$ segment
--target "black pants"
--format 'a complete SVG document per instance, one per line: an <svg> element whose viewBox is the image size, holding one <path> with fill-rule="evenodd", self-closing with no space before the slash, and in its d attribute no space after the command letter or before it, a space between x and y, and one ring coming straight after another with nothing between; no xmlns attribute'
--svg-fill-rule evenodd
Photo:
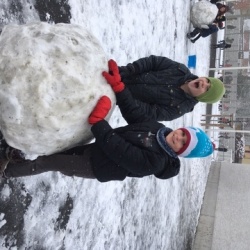
<svg viewBox="0 0 250 250"><path fill-rule="evenodd" d="M192 39L190 39L194 42L198 40L201 36L201 31L203 31L199 28L195 28L190 34Z"/></svg>
<svg viewBox="0 0 250 250"><path fill-rule="evenodd" d="M19 163L15 163L9 162L4 174L6 178L15 177L19 177L35 175L46 172L51 171L58 171L65 175L70 176L77 176L79 177L95 179L94 173L93 172L90 158L93 144L86 145L73 148L64 152L47 156L41 156L34 160L33 161L29 160L25 160Z"/></svg>
<svg viewBox="0 0 250 250"><path fill-rule="evenodd" d="M202 30L200 28L196 28L191 32L190 33L191 37L195 37L196 35L200 34Z"/></svg>

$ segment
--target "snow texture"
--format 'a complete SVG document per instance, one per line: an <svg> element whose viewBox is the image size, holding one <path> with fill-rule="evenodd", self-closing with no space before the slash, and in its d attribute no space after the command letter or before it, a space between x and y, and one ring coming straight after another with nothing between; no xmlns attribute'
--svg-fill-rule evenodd
<svg viewBox="0 0 250 250"><path fill-rule="evenodd" d="M27 158L33 159L40 155L45 155L57 152L81 143L86 143L92 138L90 128L87 119L93 108L102 95L108 95L114 102L115 98L113 92L102 76L102 71L107 70L107 61L104 51L95 37L80 25L66 24L59 24L53 25L39 22L23 25L6 25L0 37L0 118L1 130L8 144L23 151Z"/></svg>
<svg viewBox="0 0 250 250"><path fill-rule="evenodd" d="M201 28L203 24L204 25L212 24L218 12L218 9L216 5L211 3L207 1L199 1L192 6L191 11L190 18L191 22L195 28L196 27Z"/></svg>

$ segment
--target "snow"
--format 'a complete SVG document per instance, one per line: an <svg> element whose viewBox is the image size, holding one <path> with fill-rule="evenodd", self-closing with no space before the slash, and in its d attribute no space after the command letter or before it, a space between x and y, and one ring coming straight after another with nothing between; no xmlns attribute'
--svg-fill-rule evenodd
<svg viewBox="0 0 250 250"><path fill-rule="evenodd" d="M93 137L87 119L93 108L102 95L109 96L115 107L115 97L113 92L102 76L102 71L108 70L107 57L97 39L85 28L79 25L67 24L60 24L52 25L40 22L23 25L6 25L3 30L0 39L0 118L1 130L8 144L23 151L28 159L34 159L39 155L46 155L61 151L81 143L89 142Z"/></svg>
<svg viewBox="0 0 250 250"><path fill-rule="evenodd" d="M204 24L205 25L209 24L213 23L213 22L217 15L218 11L218 9L216 5L211 3L208 1L199 1L192 6L191 13L191 21L194 27L202 28Z"/></svg>
<svg viewBox="0 0 250 250"><path fill-rule="evenodd" d="M193 241L211 161L211 157L201 159L181 159L181 167L180 174L176 177L165 181L159 180L151 176L140 179L128 178L122 182L97 183L99 181L67 177L59 173L46 173L36 176L5 181L1 180L0 189L0 245L3 250L45 249L49 250L64 249L69 250L138 249L164 249L175 250L190 249ZM184 0L170 0L166 1L158 0L125 0L115 1L111 0L101 1L70 0L72 18L71 23L84 26L98 39L107 57L115 59L119 65L123 65L139 58L153 54L166 56L186 64L189 55L197 55L196 69L192 71L199 76L207 76L209 66L210 38L200 39L193 45L185 36L192 28L190 21L190 11L192 2ZM17 23L37 21L37 16L31 1L19 0L25 10L34 11L27 16L27 12L15 19L12 15L8 17L10 0L5 0L0 3L1 8L4 13L3 19L4 23ZM195 107L193 112L173 121L164 123L169 127L176 128L186 126L200 126L201 114L205 114L206 104L200 103ZM109 123L115 128L126 124L116 106Z"/></svg>

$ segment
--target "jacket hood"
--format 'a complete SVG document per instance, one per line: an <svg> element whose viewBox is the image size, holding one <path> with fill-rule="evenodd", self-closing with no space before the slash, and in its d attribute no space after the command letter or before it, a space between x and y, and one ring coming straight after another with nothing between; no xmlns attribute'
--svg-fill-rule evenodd
<svg viewBox="0 0 250 250"><path fill-rule="evenodd" d="M156 138L160 146L168 155L168 162L167 166L161 173L157 174L155 174L156 177L162 179L167 179L177 175L179 173L180 167L180 161L178 157L178 156L166 142L166 139L165 139L168 134L173 131L172 129L165 127L163 127L159 129L156 135Z"/></svg>

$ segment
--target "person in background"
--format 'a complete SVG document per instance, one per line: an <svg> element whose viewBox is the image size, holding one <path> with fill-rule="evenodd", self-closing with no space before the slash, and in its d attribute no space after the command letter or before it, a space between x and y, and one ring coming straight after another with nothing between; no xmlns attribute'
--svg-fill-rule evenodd
<svg viewBox="0 0 250 250"><path fill-rule="evenodd" d="M231 48L231 44L226 43L224 39L223 42L220 42L216 44L213 44L212 47L216 49L217 48L223 49L230 48Z"/></svg>
<svg viewBox="0 0 250 250"><path fill-rule="evenodd" d="M166 57L151 55L151 56L138 59L132 63L129 63L125 66L118 66L122 81L130 91L138 107L146 114L154 120L159 121L170 121L180 117L189 112L193 111L194 106L199 102L210 103L214 103L220 100L225 92L224 84L219 79L211 77L200 77L193 75L187 67L183 64L172 60Z"/></svg>
<svg viewBox="0 0 250 250"><path fill-rule="evenodd" d="M194 43L201 37L203 37L204 38L209 36L210 35L219 31L218 24L216 23L212 23L214 24L210 24L203 26L205 28L197 28L197 27L191 32L187 34L187 38L189 38L192 43Z"/></svg>
<svg viewBox="0 0 250 250"><path fill-rule="evenodd" d="M215 4L217 6L218 10L218 12L215 18L214 23L215 21L218 25L219 29L223 29L225 28L224 23L226 20L226 15L225 17L226 12L228 12L232 14L234 14L233 5L231 6L223 4L218 1L210 1L210 2Z"/></svg>
<svg viewBox="0 0 250 250"><path fill-rule="evenodd" d="M234 14L233 5L232 6L226 5L217 1L216 3L215 3L218 9L218 12L217 17L220 16L226 15L224 14L227 12L228 12L232 14Z"/></svg>
<svg viewBox="0 0 250 250"><path fill-rule="evenodd" d="M96 179L101 182L115 181L122 181L127 177L134 177L141 178L145 176L153 175L160 179L167 179L178 175L180 168L180 161L179 157L191 158L198 157L205 157L211 155L213 151L213 145L206 133L199 128L189 127L181 128L173 130L154 120L139 108L126 85L122 82L117 65L114 60L109 60L109 72L103 72L103 75L112 88L116 95L117 101L123 116L130 120L129 125L113 129L105 119L112 105L110 99L105 96L101 97L97 104L91 113L88 120L92 126L91 130L95 138L95 142L85 145L73 148L67 151L47 156L40 156L34 161L22 159L21 154L17 162L18 149L9 149L6 158L9 161L2 172L2 177L9 178L34 175L50 171L58 171L68 176L75 176L85 178ZM1 160L5 157L2 155Z"/></svg>

